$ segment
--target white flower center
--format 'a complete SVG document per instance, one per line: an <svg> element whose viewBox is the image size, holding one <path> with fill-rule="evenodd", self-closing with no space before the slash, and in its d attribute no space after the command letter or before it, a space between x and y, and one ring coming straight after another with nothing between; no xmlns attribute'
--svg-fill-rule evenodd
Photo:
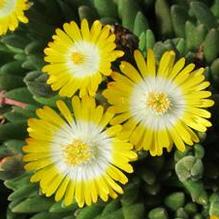
<svg viewBox="0 0 219 219"><path fill-rule="evenodd" d="M167 79L159 77L147 77L134 87L130 100L129 104L132 115L135 119L145 125L145 127L149 127L155 130L160 130L167 127L171 127L176 121L176 120L180 119L185 109L185 102L183 94L180 88L175 84Z"/></svg>
<svg viewBox="0 0 219 219"><path fill-rule="evenodd" d="M110 137L102 130L102 128L93 123L84 121L77 121L77 123L72 123L71 126L65 125L56 133L51 143L51 151L52 157L57 167L61 173L67 175L73 179L81 180L86 179L86 180L94 178L102 174L109 165L111 161L112 157L112 141Z"/></svg>
<svg viewBox="0 0 219 219"><path fill-rule="evenodd" d="M98 72L100 63L100 53L98 47L94 44L84 41L79 41L74 44L70 49L68 54L67 55L67 63L72 73L75 77L84 77L89 76Z"/></svg>
<svg viewBox="0 0 219 219"><path fill-rule="evenodd" d="M16 6L16 1L18 0L0 0L0 18L3 18L10 14L15 8Z"/></svg>

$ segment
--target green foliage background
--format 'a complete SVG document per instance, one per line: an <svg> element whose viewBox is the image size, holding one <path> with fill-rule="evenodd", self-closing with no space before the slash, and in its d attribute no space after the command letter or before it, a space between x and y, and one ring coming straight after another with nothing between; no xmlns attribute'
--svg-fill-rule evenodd
<svg viewBox="0 0 219 219"><path fill-rule="evenodd" d="M206 219L210 215L219 215L219 149L218 145L219 139L219 117L218 112L219 98L218 94L219 86L219 0L203 0L197 1L181 0L48 0L32 0L32 7L26 13L30 21L27 25L20 25L17 31L0 37L0 90L4 90L6 97L28 104L25 110L19 107L2 104L0 108L1 121L0 134L0 218L15 219L135 219L152 219ZM197 144L193 147L188 147L185 153L174 151L161 157L151 157L145 151L139 154L140 160L134 163L135 173L129 176L129 182L125 187L125 192L119 199L105 203L99 202L93 206L80 209L74 204L66 209L61 203L55 203L53 198L46 198L42 196L37 185L29 182L30 173L24 173L22 158L22 147L25 143L27 119L35 116L35 109L45 104L55 108L55 101L60 98L46 83L47 76L40 71L44 63L43 58L43 51L57 27L62 27L62 23L74 20L78 22L83 18L87 18L91 22L98 18L105 24L119 24L123 27L116 25L114 31L117 36L118 47L126 51L125 58L130 60L133 49L138 48L145 52L149 48L153 48L158 59L160 58L164 51L174 49L178 57L185 56L188 62L194 62L198 67L202 66L206 67L205 77L212 83L210 89L213 93L213 98L216 102L212 112L212 118L213 126L206 135L200 134L201 144Z"/></svg>

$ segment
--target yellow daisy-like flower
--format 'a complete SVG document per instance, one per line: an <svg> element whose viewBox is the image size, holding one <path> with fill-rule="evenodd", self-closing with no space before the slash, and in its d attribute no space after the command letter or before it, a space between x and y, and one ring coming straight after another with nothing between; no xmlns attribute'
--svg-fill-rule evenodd
<svg viewBox="0 0 219 219"><path fill-rule="evenodd" d="M134 56L138 69L126 61L122 62L120 68L123 74L117 73L112 73L113 82L109 83L108 88L104 91L104 95L112 106L111 111L118 114L111 122L112 125L123 123L124 130L123 135L130 138L130 142L135 145L136 149L142 149L149 150L152 156L163 154L163 147L170 151L174 143L180 151L185 151L185 144L191 145L199 140L196 134L192 129L202 132L206 132L207 127L211 127L211 123L207 120L211 115L208 111L201 108L206 108L211 106L215 103L208 98L212 93L204 90L211 84L205 80L204 68L194 70L195 64L190 64L185 67L185 60L183 57L174 64L175 58L175 52L169 51L164 53L157 68L155 57L152 50L148 50L147 55L147 63L140 51L135 50Z"/></svg>
<svg viewBox="0 0 219 219"><path fill-rule="evenodd" d="M6 33L8 30L13 31L18 27L18 24L19 22L26 23L28 22L28 18L24 15L24 11L28 9L30 5L28 2L28 0L0 0L0 35L6 34Z"/></svg>
<svg viewBox="0 0 219 219"><path fill-rule="evenodd" d="M54 110L46 106L37 110L36 113L39 119L32 118L28 122L28 131L30 136L27 140L27 145L22 148L27 153L24 157L24 161L27 162L24 169L35 172L31 179L32 182L39 182L43 193L49 196L55 193L55 200L58 201L63 199L66 207L75 201L82 207L85 203L88 205L97 202L98 197L107 202L109 196L113 198L117 198L117 193L124 193L121 187L116 181L123 184L127 183L128 179L121 170L131 173L133 169L129 162L134 160L138 157L132 150L133 145L124 140L120 140L119 136L121 130L121 126L117 125L107 128L108 123L113 117L113 113L104 110L102 106L96 106L93 98L89 97L85 97L80 100L76 95L72 100L73 114L62 100L56 102L61 115L57 114Z"/></svg>
<svg viewBox="0 0 219 219"><path fill-rule="evenodd" d="M102 80L102 75L110 75L112 71L111 68L111 63L124 54L122 51L116 50L115 35L110 32L111 27L109 25L103 26L100 21L95 21L90 30L87 20L83 19L81 23L81 30L75 22L67 23L63 24L64 31L60 29L56 29L56 35L52 36L54 41L49 43L45 51L46 56L44 60L50 63L43 68L43 72L49 73L48 85L50 83L53 90L60 90L59 93L62 96L66 96L70 97L78 90L80 90L80 95L83 96L87 94L94 96L98 87Z"/></svg>

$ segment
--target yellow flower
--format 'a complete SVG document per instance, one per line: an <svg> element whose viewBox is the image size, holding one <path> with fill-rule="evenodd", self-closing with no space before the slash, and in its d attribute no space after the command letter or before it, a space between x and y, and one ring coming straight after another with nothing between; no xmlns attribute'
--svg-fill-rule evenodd
<svg viewBox="0 0 219 219"><path fill-rule="evenodd" d="M117 193L124 193L121 187L116 181L122 184L127 183L128 179L121 170L130 173L134 171L129 162L134 160L138 157L132 150L133 145L119 138L121 129L121 125L117 125L107 128L108 124L114 115L108 111L104 112L103 106L96 106L93 98L89 97L85 97L80 100L76 95L72 99L73 114L63 101L57 101L57 106L61 115L60 115L52 109L46 106L37 110L36 113L39 119L32 118L28 122L28 131L30 136L27 140L27 145L22 148L27 153L24 157L24 161L27 162L24 169L35 172L31 179L32 182L39 182L43 193L47 196L55 195L55 200L58 201L63 199L66 207L75 201L82 207L85 203L88 205L97 202L98 197L107 202L109 196L113 198L117 198Z"/></svg>
<svg viewBox="0 0 219 219"><path fill-rule="evenodd" d="M19 21L23 23L27 23L28 22L28 18L24 15L24 11L28 9L30 4L29 5L28 0L0 0L0 35L6 34L7 30L14 31L18 26Z"/></svg>
<svg viewBox="0 0 219 219"><path fill-rule="evenodd" d="M123 135L130 138L130 142L135 145L136 149L142 149L149 150L152 156L163 154L163 148L167 148L168 152L173 148L173 142L180 151L185 151L185 144L192 145L199 140L196 134L192 129L202 132L206 132L207 127L211 127L211 123L207 120L211 115L205 108L212 106L215 103L211 100L207 99L212 93L204 90L211 84L205 80L205 76L203 75L204 69L202 68L194 70L195 64L190 64L185 67L185 60L183 57L174 64L175 58L175 52L169 51L164 53L157 69L156 62L153 51L148 49L147 56L147 62L139 51L135 50L134 55L137 69L129 63L124 61L121 64L120 69L123 74L115 73L111 74L114 81L109 83L107 88L103 93L111 105L110 111L117 114L111 122L112 125L123 123L124 130Z"/></svg>
<svg viewBox="0 0 219 219"><path fill-rule="evenodd" d="M60 90L59 93L62 96L66 96L71 97L78 90L80 90L80 95L83 96L87 94L94 96L98 87L102 80L103 75L107 76L111 74L111 63L124 54L122 51L116 50L115 35L110 32L110 26L108 25L103 27L100 21L95 21L90 29L89 28L87 20L83 19L81 23L81 30L75 22L67 23L63 24L64 31L60 29L56 29L56 35L52 36L54 41L49 43L45 51L46 56L45 61L50 63L48 65L44 66L43 71L49 74L48 84L50 84L53 90Z"/></svg>

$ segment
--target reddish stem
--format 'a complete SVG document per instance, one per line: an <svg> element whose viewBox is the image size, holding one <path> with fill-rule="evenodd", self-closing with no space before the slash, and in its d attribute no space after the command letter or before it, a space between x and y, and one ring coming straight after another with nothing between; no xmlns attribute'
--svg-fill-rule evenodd
<svg viewBox="0 0 219 219"><path fill-rule="evenodd" d="M17 106L23 108L25 108L27 105L28 104L18 101L5 97L5 93L6 92L2 91L0 93L0 105L6 105Z"/></svg>

